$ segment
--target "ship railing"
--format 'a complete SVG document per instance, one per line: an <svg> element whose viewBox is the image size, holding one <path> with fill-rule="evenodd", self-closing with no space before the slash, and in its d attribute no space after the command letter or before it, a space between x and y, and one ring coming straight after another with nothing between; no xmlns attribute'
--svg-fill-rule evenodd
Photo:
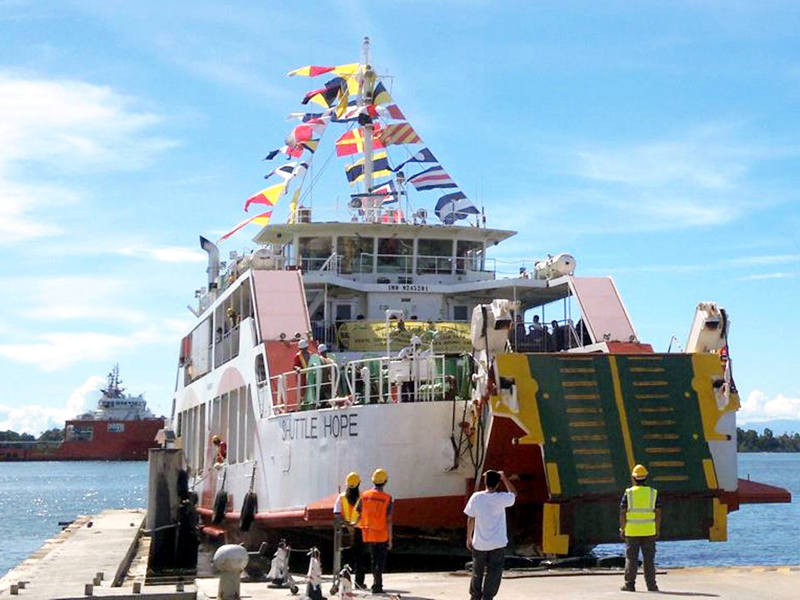
<svg viewBox="0 0 800 600"><path fill-rule="evenodd" d="M21 449L32 450L30 449L47 450L54 449L60 446L64 442L57 440L15 440L13 441L0 441L0 449Z"/></svg>
<svg viewBox="0 0 800 600"><path fill-rule="evenodd" d="M417 274L452 274L455 266L455 262L453 256L418 255L417 260ZM457 260L462 267L466 268L467 264L462 257Z"/></svg>
<svg viewBox="0 0 800 600"><path fill-rule="evenodd" d="M340 390L341 378L339 365L333 362L285 372L270 378L274 397L273 408L276 413L292 412L298 410L307 410L332 406L340 401Z"/></svg>
<svg viewBox="0 0 800 600"><path fill-rule="evenodd" d="M340 275L375 276L395 275L409 278L415 275L439 275L473 273L492 275L496 272L496 263L489 268L481 268L481 257L469 256L455 256L398 254L362 252L355 257L348 258L338 253L300 256L297 265L286 265L287 270L299 268L306 273L319 273L328 272Z"/></svg>
<svg viewBox="0 0 800 600"><path fill-rule="evenodd" d="M239 352L240 325L238 324L227 331L222 331L218 330L214 346L214 363L216 368L238 356Z"/></svg>
<svg viewBox="0 0 800 600"><path fill-rule="evenodd" d="M523 322L519 320L509 333L509 339L512 349L516 352L558 352L581 347L592 343L580 322L576 328L571 319L556 320L557 327L552 327L552 320L548 323L537 323L533 321Z"/></svg>
<svg viewBox="0 0 800 600"><path fill-rule="evenodd" d="M382 357L357 360L349 362L344 366L344 377L349 393L355 404L393 403L398 402L422 402L449 399L455 392L454 384L446 376L444 355L427 352L417 353L404 358L396 357Z"/></svg>

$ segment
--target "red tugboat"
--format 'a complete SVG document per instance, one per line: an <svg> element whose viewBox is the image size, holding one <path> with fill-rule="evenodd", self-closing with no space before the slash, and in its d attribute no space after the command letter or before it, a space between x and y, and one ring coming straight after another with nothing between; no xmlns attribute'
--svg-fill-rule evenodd
<svg viewBox="0 0 800 600"><path fill-rule="evenodd" d="M120 384L118 365L114 365L94 412L88 412L66 422L63 441L49 442L42 441L0 442L0 461L115 460L147 460L149 449L158 446L155 440L157 432L165 427L164 417L157 417L148 409L143 395L133 396L125 394Z"/></svg>

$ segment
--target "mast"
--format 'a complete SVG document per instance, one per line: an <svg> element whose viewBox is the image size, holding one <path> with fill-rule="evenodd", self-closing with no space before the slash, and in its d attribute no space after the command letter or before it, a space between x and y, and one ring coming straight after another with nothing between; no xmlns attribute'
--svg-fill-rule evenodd
<svg viewBox="0 0 800 600"><path fill-rule="evenodd" d="M363 76L360 83L361 87L359 97L359 109L372 104L375 79L375 74L371 63L370 40L367 35L362 42L362 54ZM372 192L373 184L373 124L370 118L364 126L364 174L365 188L368 194ZM366 201L369 205L366 213L368 220L379 223L381 206L378 200L368 195Z"/></svg>

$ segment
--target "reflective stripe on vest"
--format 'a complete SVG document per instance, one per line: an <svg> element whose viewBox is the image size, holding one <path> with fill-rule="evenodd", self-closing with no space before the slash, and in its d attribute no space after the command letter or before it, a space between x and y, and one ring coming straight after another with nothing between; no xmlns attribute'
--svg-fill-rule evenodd
<svg viewBox="0 0 800 600"><path fill-rule="evenodd" d="M355 505L349 503L346 496L346 493L340 493L341 514L344 521L350 524L354 524L356 520L357 516Z"/></svg>
<svg viewBox="0 0 800 600"><path fill-rule="evenodd" d="M656 535L655 509L657 496L657 490L647 486L634 486L626 490L627 509L626 516L625 535L635 537L652 536Z"/></svg>
<svg viewBox="0 0 800 600"><path fill-rule="evenodd" d="M387 542L389 540L388 523L388 517L387 513L391 502L391 496L383 492L376 489L372 489L362 493L361 498L361 518L362 538L365 543Z"/></svg>

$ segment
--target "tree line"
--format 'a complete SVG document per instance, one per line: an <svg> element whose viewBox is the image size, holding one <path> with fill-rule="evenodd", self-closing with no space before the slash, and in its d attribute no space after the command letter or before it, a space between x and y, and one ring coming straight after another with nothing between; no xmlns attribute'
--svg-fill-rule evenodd
<svg viewBox="0 0 800 600"><path fill-rule="evenodd" d="M737 427L737 448L739 452L800 452L800 433L774 435L773 431L766 427L762 435L752 429L744 430ZM43 433L37 438L32 435L25 433L20 434L13 431L0 431L0 442L9 441L62 441L64 433L62 429L54 428Z"/></svg>
<svg viewBox="0 0 800 600"><path fill-rule="evenodd" d="M0 431L0 442L21 442L46 441L50 442L55 441L63 441L64 433L63 429L55 428L50 430L43 432L38 438L28 433L19 433L10 430L4 431Z"/></svg>
<svg viewBox="0 0 800 600"><path fill-rule="evenodd" d="M737 427L737 448L739 452L800 452L800 433L784 433L779 436L775 436L772 430L765 428L763 435L759 435L756 431L751 429L745 430Z"/></svg>

